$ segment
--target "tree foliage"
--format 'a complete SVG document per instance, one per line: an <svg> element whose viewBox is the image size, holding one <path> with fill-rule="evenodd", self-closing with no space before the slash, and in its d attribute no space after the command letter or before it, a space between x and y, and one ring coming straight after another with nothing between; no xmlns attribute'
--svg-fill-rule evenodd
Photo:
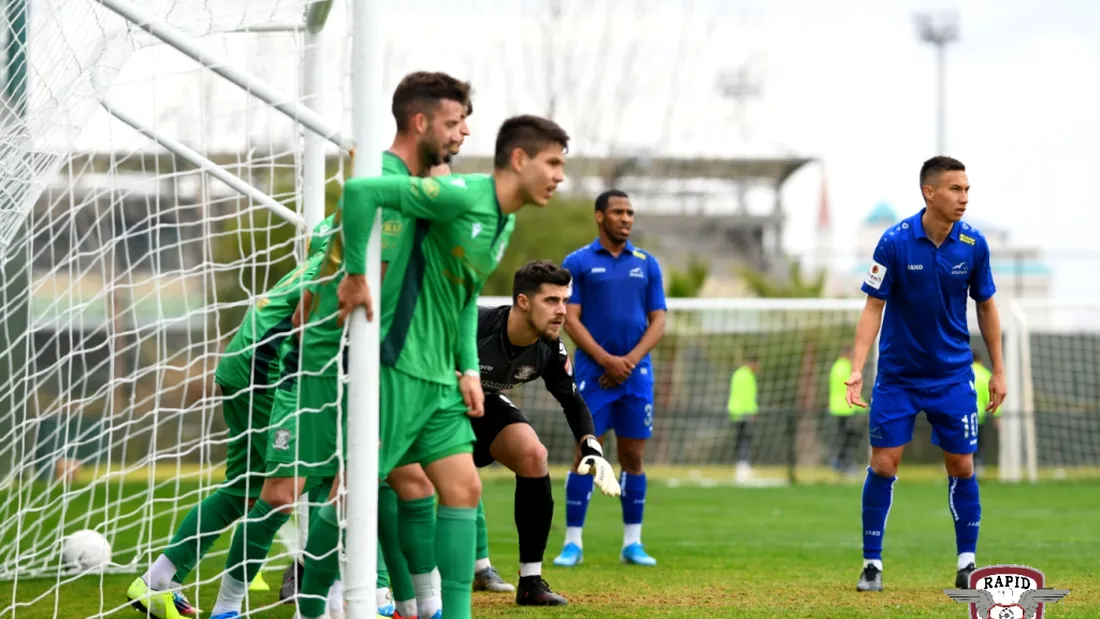
<svg viewBox="0 0 1100 619"><path fill-rule="evenodd" d="M212 242L213 260L216 264L235 268L218 270L215 280L217 301L221 308L218 314L218 332L226 336L231 335L241 323L250 305L249 301L270 288L297 265L295 251L296 231L294 226L261 206L242 210L224 222L223 227ZM326 214L333 211L341 193L341 184L329 181L326 185ZM274 195L294 195L294 175L286 174L277 179ZM291 211L300 212L297 201L292 199L284 203Z"/></svg>
<svg viewBox="0 0 1100 619"><path fill-rule="evenodd" d="M806 278L800 261L793 260L789 263L787 276L786 280L780 280L771 275L747 268L741 268L740 273L741 277L758 298L821 298L824 294L826 279L826 274L823 270L811 278Z"/></svg>
<svg viewBox="0 0 1100 619"><path fill-rule="evenodd" d="M579 248L592 242L597 234L592 201L584 198L556 198L543 208L529 206L518 212L516 226L508 247L496 271L491 275L482 291L483 295L510 296L514 271L527 262L536 259L549 259L560 265L565 256Z"/></svg>
<svg viewBox="0 0 1100 619"><path fill-rule="evenodd" d="M667 298L688 298L698 296L709 275L709 266L706 262L693 257L686 269L666 269L664 275L667 288Z"/></svg>

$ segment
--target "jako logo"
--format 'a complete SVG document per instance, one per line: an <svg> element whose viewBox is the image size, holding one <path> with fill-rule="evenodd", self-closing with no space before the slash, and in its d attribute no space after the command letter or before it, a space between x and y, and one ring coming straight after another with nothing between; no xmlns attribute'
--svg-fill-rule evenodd
<svg viewBox="0 0 1100 619"><path fill-rule="evenodd" d="M969 604L968 619L1044 619L1044 605L1056 603L1071 592L1067 589L1044 588L1044 574L1035 568L1016 565L996 565L977 569L969 575L968 589L949 589L944 592L954 601Z"/></svg>
<svg viewBox="0 0 1100 619"><path fill-rule="evenodd" d="M918 271L923 270L923 265L921 264L909 264L907 268L911 271Z"/></svg>

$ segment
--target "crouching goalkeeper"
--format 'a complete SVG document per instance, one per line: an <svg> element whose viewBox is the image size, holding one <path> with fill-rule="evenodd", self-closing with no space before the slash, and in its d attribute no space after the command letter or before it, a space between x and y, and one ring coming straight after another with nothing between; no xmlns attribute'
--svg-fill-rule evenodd
<svg viewBox="0 0 1100 619"><path fill-rule="evenodd" d="M478 328L478 349L482 388L485 395L484 416L471 419L476 437L474 460L479 469L497 461L516 473L514 517L519 539L520 580L517 589L517 604L528 606L555 606L567 604L567 600L551 590L541 574L542 563L550 532L554 510L547 452L525 415L501 391L542 377L547 389L560 403L581 452L581 461L577 473L594 475L594 484L606 495L619 496L620 486L595 437L591 413L577 391L568 354L558 336L564 323L572 278L569 272L549 261L528 262L514 274L513 305L479 309Z"/></svg>

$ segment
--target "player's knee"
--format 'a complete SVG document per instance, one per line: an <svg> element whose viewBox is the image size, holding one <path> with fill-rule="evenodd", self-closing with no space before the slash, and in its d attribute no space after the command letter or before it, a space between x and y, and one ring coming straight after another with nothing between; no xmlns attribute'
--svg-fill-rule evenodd
<svg viewBox="0 0 1100 619"><path fill-rule="evenodd" d="M537 478L543 477L549 474L548 467L548 453L546 447L536 440L524 446L517 460L517 470L513 472L522 477Z"/></svg>
<svg viewBox="0 0 1100 619"><path fill-rule="evenodd" d="M881 477L892 477L896 475L900 464L900 454L896 454L891 451L879 451L875 450L872 454L870 465L872 472Z"/></svg>
<svg viewBox="0 0 1100 619"><path fill-rule="evenodd" d="M300 492L296 492L298 487L297 480L293 478L269 478L265 481L261 492L260 499L276 510L286 512L291 511L294 502Z"/></svg>
<svg viewBox="0 0 1100 619"><path fill-rule="evenodd" d="M475 468L473 475L452 476L438 486L440 504L452 507L476 508L481 497L482 485Z"/></svg>
<svg viewBox="0 0 1100 619"><path fill-rule="evenodd" d="M641 450L637 449L626 449L620 451L618 455L621 468L627 473L633 475L639 475L644 472L643 459L643 454Z"/></svg>
<svg viewBox="0 0 1100 619"><path fill-rule="evenodd" d="M974 469L973 456L968 454L964 455L960 454L945 454L945 467L948 475L952 477L963 478L968 478L974 475Z"/></svg>
<svg viewBox="0 0 1100 619"><path fill-rule="evenodd" d="M422 468L417 464L395 469L388 478L388 482L401 500L408 501L420 499L432 496L435 492L435 488Z"/></svg>

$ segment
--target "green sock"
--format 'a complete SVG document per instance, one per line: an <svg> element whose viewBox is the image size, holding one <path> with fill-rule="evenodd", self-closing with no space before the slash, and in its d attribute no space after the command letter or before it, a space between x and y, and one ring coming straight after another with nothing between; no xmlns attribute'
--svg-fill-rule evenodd
<svg viewBox="0 0 1100 619"><path fill-rule="evenodd" d="M476 548L476 509L440 506L438 510L438 523L435 541L440 574L443 606L447 619L471 619L472 589Z"/></svg>
<svg viewBox="0 0 1100 619"><path fill-rule="evenodd" d="M402 550L400 534L398 498L393 489L386 484L380 484L378 491L378 531L380 552L383 560L379 562L388 572L390 587L395 601L415 600L415 592L409 567Z"/></svg>
<svg viewBox="0 0 1100 619"><path fill-rule="evenodd" d="M290 518L289 514L276 510L260 498L248 513L245 522L238 525L233 536L225 568L232 578L247 585L252 582L268 555L278 531Z"/></svg>
<svg viewBox="0 0 1100 619"><path fill-rule="evenodd" d="M376 543L376 589L389 588L389 582L388 571L382 551L380 543Z"/></svg>
<svg viewBox="0 0 1100 619"><path fill-rule="evenodd" d="M484 508L483 501L479 501L476 514L476 549L475 560L487 559L489 556L489 548L487 527Z"/></svg>
<svg viewBox="0 0 1100 619"><path fill-rule="evenodd" d="M309 478L309 483L316 483L306 492L309 507L308 511L309 515L310 525L312 528L312 523L318 516L319 510L323 507L327 500L331 490L333 478L326 478L318 481L314 481L318 478Z"/></svg>
<svg viewBox="0 0 1100 619"><path fill-rule="evenodd" d="M411 501L399 501L398 506L400 547L408 563L408 572L412 575L430 574L436 567L435 545L436 529L436 512L435 497L431 496Z"/></svg>
<svg viewBox="0 0 1100 619"><path fill-rule="evenodd" d="M187 514L177 530L164 554L177 569L173 578L175 583L183 583L197 564L220 536L223 530L243 516L245 511L246 501L244 497L231 495L223 489L218 489L203 500Z"/></svg>
<svg viewBox="0 0 1100 619"><path fill-rule="evenodd" d="M325 615L328 593L339 572L339 555L338 548L340 532L335 505L327 504L317 511L317 518L311 520L307 544L305 550L305 566L301 587L301 596L298 601L299 613L302 617L321 617Z"/></svg>

